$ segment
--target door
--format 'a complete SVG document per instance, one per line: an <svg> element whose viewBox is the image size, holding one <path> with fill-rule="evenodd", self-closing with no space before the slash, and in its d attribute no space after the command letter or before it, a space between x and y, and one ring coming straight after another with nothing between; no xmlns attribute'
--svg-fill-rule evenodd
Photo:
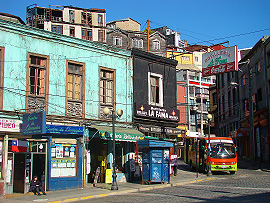
<svg viewBox="0 0 270 203"><path fill-rule="evenodd" d="M41 182L42 186L44 189L45 191L45 158L46 158L45 154L37 154L33 153L32 155L33 159L32 164L33 162L32 171L32 180L34 176L37 176L38 180Z"/></svg>
<svg viewBox="0 0 270 203"><path fill-rule="evenodd" d="M14 174L13 191L15 193L24 193L25 174L26 153L15 153L14 156Z"/></svg>

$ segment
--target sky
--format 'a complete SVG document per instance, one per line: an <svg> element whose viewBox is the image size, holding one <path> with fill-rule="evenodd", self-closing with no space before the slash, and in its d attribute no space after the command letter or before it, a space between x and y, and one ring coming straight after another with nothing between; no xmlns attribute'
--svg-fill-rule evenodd
<svg viewBox="0 0 270 203"><path fill-rule="evenodd" d="M41 7L49 7L49 5L70 5L82 8L93 8L106 9L106 22L122 19L129 17L141 24L141 31L147 26L147 20L150 20L150 29L166 26L181 33L181 39L186 41L192 45L196 44L209 45L217 44L229 41L225 46L231 46L238 45L239 50L240 49L253 47L264 35L270 35L270 11L269 13L270 4L270 0L228 0L224 1L216 0L192 0L188 1L178 0L138 0L134 1L124 0L0 0L1 3L0 12L7 13L18 16L24 21L26 21L26 7L35 3Z"/></svg>

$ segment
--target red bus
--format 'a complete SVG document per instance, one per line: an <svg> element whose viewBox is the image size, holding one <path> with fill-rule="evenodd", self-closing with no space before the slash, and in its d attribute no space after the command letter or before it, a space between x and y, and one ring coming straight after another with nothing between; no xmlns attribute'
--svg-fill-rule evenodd
<svg viewBox="0 0 270 203"><path fill-rule="evenodd" d="M233 142L232 138L224 137L210 137L210 164L212 172L223 171L227 171L233 174L237 171L237 155L235 146ZM197 168L205 173L207 172L209 165L209 161L208 163L209 158L208 147L207 148L208 142L208 137L186 137L184 145L184 162L190 165L190 167L195 168L197 162Z"/></svg>

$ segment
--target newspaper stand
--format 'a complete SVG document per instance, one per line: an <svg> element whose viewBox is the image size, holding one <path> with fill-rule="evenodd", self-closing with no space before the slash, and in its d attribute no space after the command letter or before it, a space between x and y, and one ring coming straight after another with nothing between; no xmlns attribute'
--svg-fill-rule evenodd
<svg viewBox="0 0 270 203"><path fill-rule="evenodd" d="M136 142L139 149L142 153L142 184L149 184L153 182L169 183L170 181L170 147L173 147L173 144L165 141L147 140L140 140Z"/></svg>

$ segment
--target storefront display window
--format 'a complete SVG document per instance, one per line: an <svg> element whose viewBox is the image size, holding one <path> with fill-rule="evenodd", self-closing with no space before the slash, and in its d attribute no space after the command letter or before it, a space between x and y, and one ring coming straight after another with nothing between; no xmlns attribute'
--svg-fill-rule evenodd
<svg viewBox="0 0 270 203"><path fill-rule="evenodd" d="M75 144L55 144L51 146L51 177L64 177L75 176L77 175L76 168L77 162L76 155L77 151L76 146Z"/></svg>

